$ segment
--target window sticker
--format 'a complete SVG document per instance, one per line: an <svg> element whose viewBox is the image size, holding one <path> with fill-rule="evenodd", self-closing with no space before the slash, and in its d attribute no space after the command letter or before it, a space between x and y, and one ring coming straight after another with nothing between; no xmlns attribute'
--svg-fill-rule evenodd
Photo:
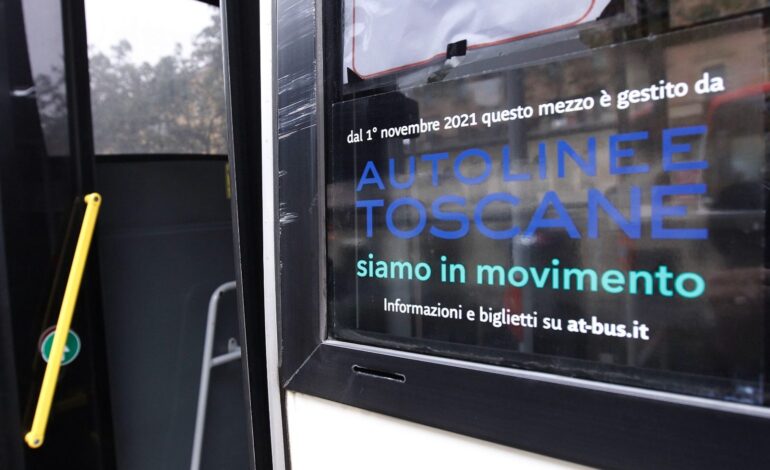
<svg viewBox="0 0 770 470"><path fill-rule="evenodd" d="M767 149L766 98L770 90L766 62L767 39L759 17L753 16L600 48L519 67L486 72L337 103L332 108L333 133L328 171L328 290L332 337L342 340L752 404L763 403L765 368Z"/></svg>

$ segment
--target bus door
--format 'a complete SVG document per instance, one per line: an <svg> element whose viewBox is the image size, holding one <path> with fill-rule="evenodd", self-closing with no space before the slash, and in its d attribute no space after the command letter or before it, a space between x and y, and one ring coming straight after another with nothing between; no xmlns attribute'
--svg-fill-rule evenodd
<svg viewBox="0 0 770 470"><path fill-rule="evenodd" d="M0 0L0 424L0 468L14 470L62 467L83 469L198 468L248 468L250 448L241 356L242 343L237 313L220 26L217 3L188 0L156 1L99 0ZM39 420L46 396L44 381L50 355L58 355L54 333L73 291L77 296L56 376L47 419ZM82 241L90 220L95 227L91 244L83 251ZM80 282L72 282L79 260L86 260ZM98 214L93 207L94 196L99 198Z"/></svg>

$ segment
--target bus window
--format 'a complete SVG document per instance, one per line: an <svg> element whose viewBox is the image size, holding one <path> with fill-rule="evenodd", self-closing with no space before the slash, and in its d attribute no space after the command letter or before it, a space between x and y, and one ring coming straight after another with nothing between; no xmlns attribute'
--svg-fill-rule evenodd
<svg viewBox="0 0 770 470"><path fill-rule="evenodd" d="M95 149L96 154L225 154L226 150L221 31L218 8L192 0L151 1L87 0L86 5Z"/></svg>

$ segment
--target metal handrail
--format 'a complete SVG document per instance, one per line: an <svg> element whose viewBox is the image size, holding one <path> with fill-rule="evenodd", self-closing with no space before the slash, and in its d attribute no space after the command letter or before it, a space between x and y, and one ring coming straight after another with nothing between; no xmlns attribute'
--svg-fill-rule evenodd
<svg viewBox="0 0 770 470"><path fill-rule="evenodd" d="M229 352L213 358L213 345L219 302L222 294L236 288L236 282L232 281L221 285L215 290L210 299L209 304L204 344L204 348L195 425L190 470L198 470L200 466L209 388L210 374L212 368L241 358L241 348L234 342L228 345Z"/></svg>
<svg viewBox="0 0 770 470"><path fill-rule="evenodd" d="M86 208L60 310L53 341L39 396L31 429L23 438L30 448L39 448L43 444L64 351L81 284L102 199L98 193L91 193L84 197Z"/></svg>

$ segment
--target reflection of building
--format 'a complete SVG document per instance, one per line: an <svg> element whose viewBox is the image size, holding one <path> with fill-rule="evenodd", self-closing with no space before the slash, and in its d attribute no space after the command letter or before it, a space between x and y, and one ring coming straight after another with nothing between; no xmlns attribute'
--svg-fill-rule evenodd
<svg viewBox="0 0 770 470"><path fill-rule="evenodd" d="M763 7L767 3L763 0L670 0L669 5L670 25L674 27L689 25L705 21L751 10Z"/></svg>
<svg viewBox="0 0 770 470"><path fill-rule="evenodd" d="M534 237L513 236L511 240L491 240L472 227L467 236L450 242L425 235L408 240L378 239L378 258L399 259L451 255L451 261L472 268L479 264L548 266L555 257L565 265L600 269L653 270L665 265L675 272L714 273L743 260L727 259L725 244L735 243L734 239L687 240L652 239L652 187L659 186L707 183L709 190L705 196L671 197L666 204L686 207L687 217L671 217L666 222L677 227L708 228L717 233L730 224L751 226L753 214L745 206L727 208L748 211L742 216L717 214L722 190L741 181L729 167L734 163L758 165L764 150L761 110L724 107L712 114L709 107L718 93L699 95L692 88L704 73L724 79L728 91L765 81L766 39L752 19L735 22L675 32L652 41L643 40L592 50L590 54L560 57L529 67L474 76L407 90L405 95L419 103L420 119L444 121L445 117L474 113L477 125L425 134L402 141L387 141L387 156L396 160L396 180L408 180L406 157L417 157L416 184L409 188L373 192L387 201L410 196L426 206L429 227L448 223L431 214L431 202L446 194L462 196L465 206L445 207L446 211L461 212L472 222L477 201L493 192L510 193L520 200L517 205L498 204L485 210L486 224L498 231L515 225L524 228L547 191L556 192L583 236L573 239L561 228L539 230ZM630 322L635 319L651 322L661 336L679 337L693 320L712 329L716 320L714 310L706 298L684 304L657 296L581 294L547 290L475 287L472 293L443 287L411 286L410 298L510 308L521 311L542 310L577 316L600 315L605 321ZM587 237L587 191L597 189L625 216L629 216L631 191L635 186L641 190L642 237L632 239L602 213L598 240ZM676 142L690 144L690 151L679 152L676 159L709 161L710 171L671 171L662 167L662 131L669 128L717 123L720 119L720 139L715 131ZM615 363L642 365L679 359L674 350L638 349L636 344L593 343L583 352L590 358ZM594 99L590 109L484 125L482 115L523 106L587 98ZM478 185L462 184L454 175L453 160L461 151L474 147L486 151L493 160L492 177ZM618 109L617 94L657 85L662 81L686 83L690 90L688 96L631 103L627 109ZM461 333L477 335L477 342L513 341L519 350L551 354L547 340L539 337L480 329ZM610 169L610 136L641 131L645 136L620 145L634 154L621 165L646 165L650 170L624 174ZM584 170L568 157L564 176L556 175L557 142L566 142L582 158L588 158L588 141L595 141L596 175ZM431 165L419 160L422 154L444 152L449 156L439 167L440 185L431 184ZM532 176L524 181L504 181L501 169L501 149L506 146L510 149L511 172ZM461 167L465 176L484 173L483 160L469 158ZM390 325L391 331L408 331L414 321L414 334L423 335L421 319ZM547 178L538 177L539 155L544 145L548 157ZM396 223L408 227L416 223L415 214L403 209ZM753 245L756 228L744 238L748 251L761 259L761 249ZM453 333L431 331L427 336L459 340ZM614 98L611 106L599 105L603 91ZM388 161L379 159L377 165L386 177ZM754 148L759 157L740 151ZM671 339L685 349L689 344Z"/></svg>
<svg viewBox="0 0 770 470"><path fill-rule="evenodd" d="M706 115L708 103L714 95L710 94L699 95L694 92L693 85L707 73L711 79L722 77L728 91L736 90L751 85L763 83L766 79L766 71L763 65L764 61L758 62L756 58L764 58L767 53L767 43L765 33L759 28L743 28L733 31L727 29L724 33L696 41L684 41L680 44L667 47L664 53L665 66L668 80L674 82L685 82L692 85L688 97L668 101L668 111L670 123L676 125L687 125L702 124Z"/></svg>
<svg viewBox="0 0 770 470"><path fill-rule="evenodd" d="M702 154L708 158L711 168L703 177L710 188L712 204L720 204L719 194L725 190L727 185L740 181L759 180L764 166L765 144L763 116L764 94L762 87L767 81L767 66L764 60L756 60L767 56L767 42L765 32L758 28L760 22L748 20L741 23L741 27L726 27L722 33L696 42L689 40L665 49L665 62L669 80L686 82L692 85L699 79L703 83L706 76L711 80L722 79L727 90L723 93L698 94L692 89L687 97L670 101L667 109L670 122L674 125L706 125L709 129L708 137L700 142Z"/></svg>

